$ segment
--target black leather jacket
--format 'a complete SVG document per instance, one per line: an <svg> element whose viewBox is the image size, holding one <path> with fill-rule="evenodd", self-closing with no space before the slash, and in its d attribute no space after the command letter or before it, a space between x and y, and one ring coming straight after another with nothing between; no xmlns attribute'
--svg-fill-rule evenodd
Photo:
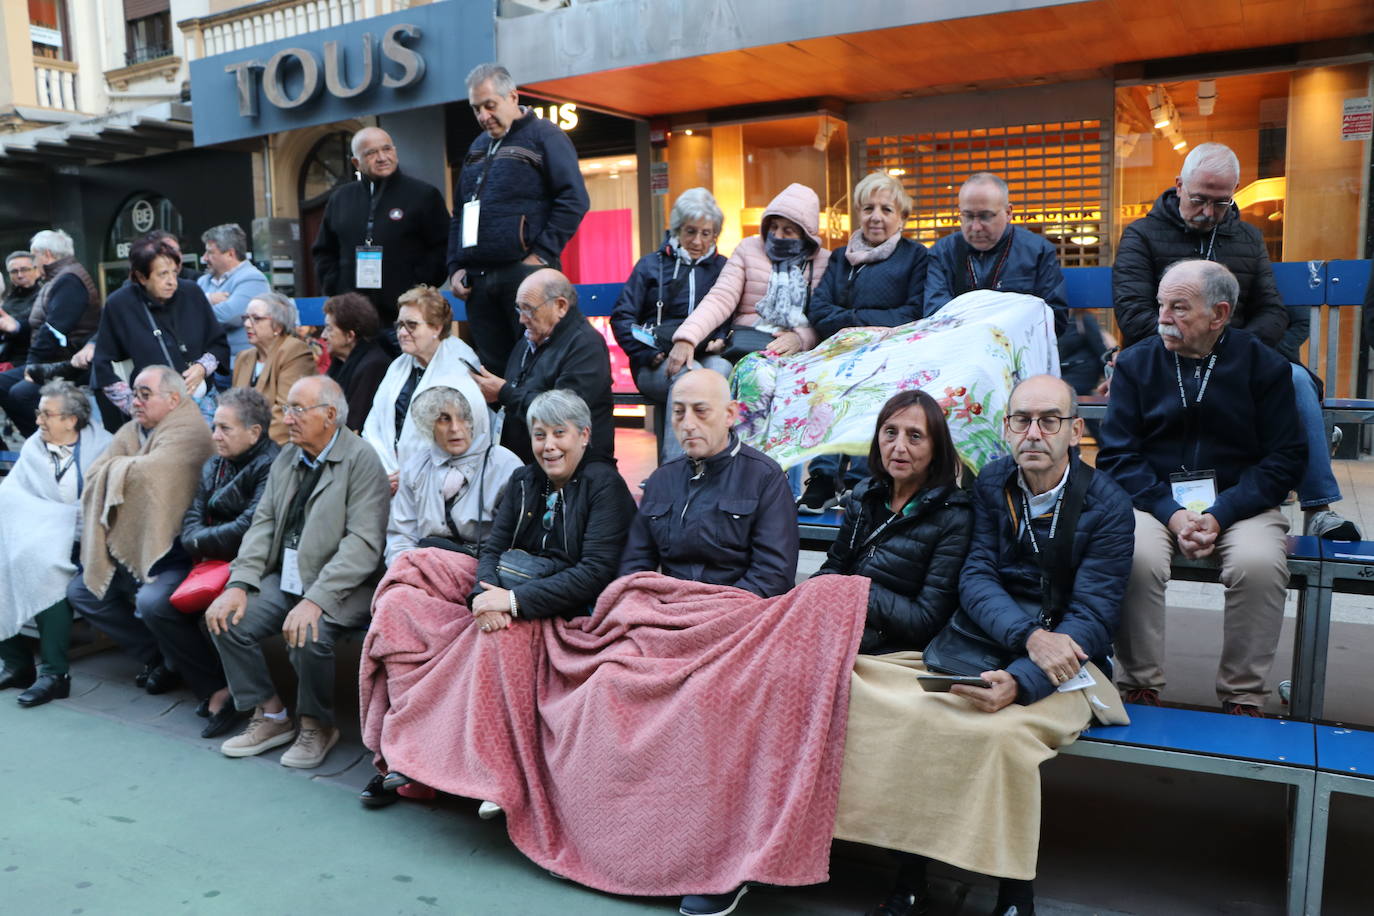
<svg viewBox="0 0 1374 916"><path fill-rule="evenodd" d="M237 555L241 541L250 526L256 507L264 492L271 467L280 449L264 432L257 443L235 459L213 456L205 463L196 495L183 520L181 543L195 560L233 560Z"/></svg>

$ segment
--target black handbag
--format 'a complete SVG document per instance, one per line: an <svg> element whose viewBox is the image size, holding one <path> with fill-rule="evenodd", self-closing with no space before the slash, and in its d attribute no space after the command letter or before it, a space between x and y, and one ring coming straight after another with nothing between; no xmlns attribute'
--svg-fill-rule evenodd
<svg viewBox="0 0 1374 916"><path fill-rule="evenodd" d="M512 589L536 580L547 578L567 568L568 564L554 558L535 555L519 548L513 548L503 551L498 562L498 584L504 589Z"/></svg>
<svg viewBox="0 0 1374 916"><path fill-rule="evenodd" d="M428 536L419 540L417 548L436 548L459 553L474 557L478 555L477 545L467 544L443 536Z"/></svg>
<svg viewBox="0 0 1374 916"><path fill-rule="evenodd" d="M732 326L726 339L726 346L721 356L733 364L751 353L766 349L772 345L775 336L770 333L746 326Z"/></svg>
<svg viewBox="0 0 1374 916"><path fill-rule="evenodd" d="M1038 555L1041 567L1041 596L1039 600L1012 597L1029 618L1038 620L1042 627L1051 630L1060 622L1071 595L1074 570L1072 563L1072 544L1083 503L1094 469L1074 458L1074 466L1067 485L1056 535ZM932 639L923 652L923 663L930 671L960 676L979 676L985 671L1003 670L1020 655L989 636L963 607L957 609L945 627Z"/></svg>

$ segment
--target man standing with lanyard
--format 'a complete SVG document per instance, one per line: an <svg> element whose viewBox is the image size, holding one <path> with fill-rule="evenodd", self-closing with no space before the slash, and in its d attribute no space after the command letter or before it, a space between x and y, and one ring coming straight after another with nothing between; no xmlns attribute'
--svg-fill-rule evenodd
<svg viewBox="0 0 1374 916"><path fill-rule="evenodd" d="M470 105L483 131L473 142L463 161L454 196L455 210L449 232L447 266L455 295L465 298L476 351L484 367L491 371L504 368L521 333L514 311L516 293L525 277L544 266L559 269L561 253L577 229L590 204L573 145L561 129L519 103L515 83L505 67L490 62L474 68L467 78Z"/></svg>
<svg viewBox="0 0 1374 916"><path fill-rule="evenodd" d="M967 178L958 195L960 230L938 241L931 249L925 288L924 317L931 316L954 298L972 290L981 289L1028 294L1041 298L1054 311L1056 334L1063 333L1067 324L1067 303L1063 276L1054 247L1046 239L1011 223L1012 207L1006 182L996 174L981 171Z"/></svg>
<svg viewBox="0 0 1374 916"><path fill-rule="evenodd" d="M329 199L318 236L312 248L315 270L324 294L330 296L357 290L373 302L384 327L388 328L397 318L399 295L419 284L442 285L449 213L439 190L423 181L400 173L398 153L388 133L378 128L364 128L352 137L353 164L362 180L338 187ZM394 334L385 335L395 354Z"/></svg>
<svg viewBox="0 0 1374 916"><path fill-rule="evenodd" d="M1280 634L1287 582L1286 537L1289 523L1278 507L1300 478L1307 459L1288 362L1251 332L1228 326L1240 288L1233 274L1219 263L1195 259L1177 262L1164 271L1158 294L1157 336L1126 349L1118 356L1097 465L1131 495L1135 511L1135 551L1118 640L1119 682L1127 702L1158 706L1164 685L1165 588L1175 552L1194 559L1217 554L1226 588L1222 652L1216 687L1224 712L1259 717L1267 697L1265 686Z"/></svg>

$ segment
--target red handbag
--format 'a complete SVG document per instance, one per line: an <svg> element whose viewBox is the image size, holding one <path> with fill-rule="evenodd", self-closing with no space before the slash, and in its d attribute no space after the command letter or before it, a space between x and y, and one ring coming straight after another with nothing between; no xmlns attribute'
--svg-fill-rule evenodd
<svg viewBox="0 0 1374 916"><path fill-rule="evenodd" d="M203 612L224 589L229 582L230 565L227 561L207 560L196 564L171 596L170 603L180 612L189 614Z"/></svg>

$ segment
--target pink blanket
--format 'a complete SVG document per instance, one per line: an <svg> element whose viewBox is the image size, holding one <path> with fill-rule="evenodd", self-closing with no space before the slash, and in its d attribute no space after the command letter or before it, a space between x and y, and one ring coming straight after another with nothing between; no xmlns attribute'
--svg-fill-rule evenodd
<svg viewBox="0 0 1374 916"><path fill-rule="evenodd" d="M826 881L847 719L850 678L867 605L868 579L830 576L809 580L783 596L764 600L744 591L640 573L616 581L604 592L592 616L573 620L519 621L497 634L481 634L465 607L436 596L465 596L472 579L472 563L420 550L394 566L378 592L361 668L363 738L383 769L395 769L447 793L495 801L505 809L510 838L533 862L583 884L614 893L648 895L725 892L746 881L799 886Z"/></svg>

